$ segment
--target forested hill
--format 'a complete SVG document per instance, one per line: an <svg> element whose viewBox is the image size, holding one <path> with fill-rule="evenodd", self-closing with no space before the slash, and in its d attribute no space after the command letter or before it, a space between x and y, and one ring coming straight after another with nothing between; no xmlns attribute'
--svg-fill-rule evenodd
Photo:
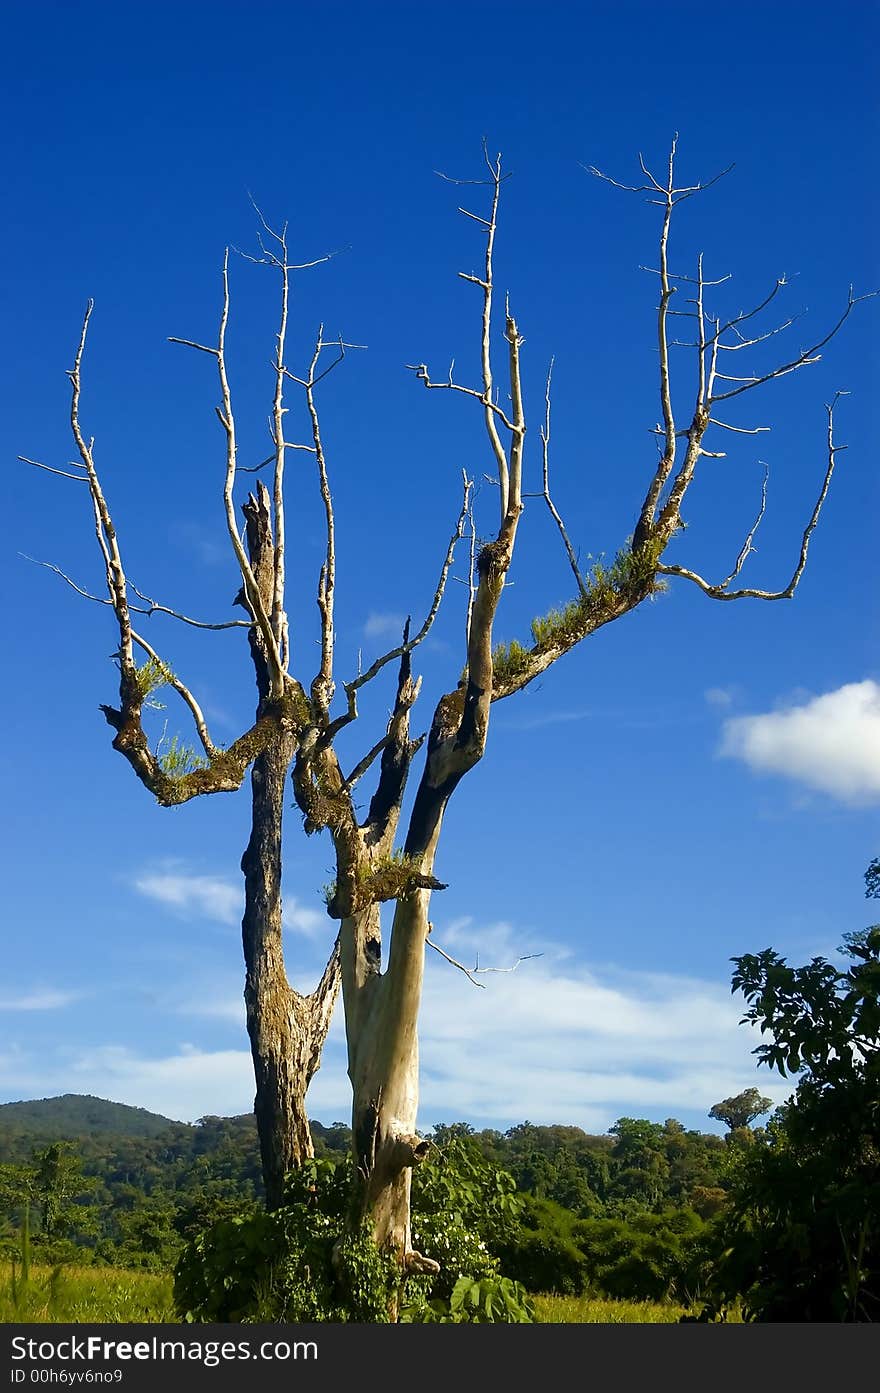
<svg viewBox="0 0 880 1393"><path fill-rule="evenodd" d="M180 1124L144 1109L113 1102L89 1095L66 1094L58 1097L0 1104L0 1136L6 1137L10 1134L27 1134L49 1140L71 1139L100 1134L135 1137L154 1137Z"/></svg>
<svg viewBox="0 0 880 1393"><path fill-rule="evenodd" d="M58 1097L0 1104L0 1164L28 1160L34 1148L60 1141L70 1142L84 1158L119 1151L127 1155L136 1155L135 1142L146 1143L141 1152L146 1163L153 1157L166 1164L226 1152L227 1172L234 1172L229 1152L237 1154L243 1175L251 1175L259 1156L254 1115L250 1114L230 1117L206 1116L194 1124L179 1122L143 1109L87 1095L67 1094ZM349 1129L339 1124L327 1128L315 1121L311 1123L317 1152L344 1149L348 1144Z"/></svg>

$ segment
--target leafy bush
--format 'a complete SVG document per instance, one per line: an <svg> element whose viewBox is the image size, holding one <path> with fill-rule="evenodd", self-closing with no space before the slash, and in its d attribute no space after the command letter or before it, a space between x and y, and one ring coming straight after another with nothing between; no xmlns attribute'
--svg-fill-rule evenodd
<svg viewBox="0 0 880 1393"><path fill-rule="evenodd" d="M585 1255L574 1239L572 1230L577 1217L552 1201L526 1196L523 1200L520 1226L494 1246L506 1273L520 1281L531 1293L553 1292L564 1295L577 1295L585 1290L587 1279Z"/></svg>
<svg viewBox="0 0 880 1393"><path fill-rule="evenodd" d="M521 1323L533 1320L533 1312L523 1285L502 1275L497 1255L498 1243L516 1232L525 1202L516 1192L512 1175L490 1162L461 1127L435 1129L435 1145L413 1175L413 1244L416 1249L441 1264L437 1276L409 1279L401 1319L407 1322L482 1323Z"/></svg>
<svg viewBox="0 0 880 1393"><path fill-rule="evenodd" d="M522 1285L506 1277L497 1275L478 1278L461 1276L456 1282L447 1300L435 1298L429 1301L413 1301L403 1308L400 1321L407 1323L533 1323L535 1319L534 1307Z"/></svg>
<svg viewBox="0 0 880 1393"><path fill-rule="evenodd" d="M658 1214L646 1212L624 1219L581 1220L573 1226L572 1236L585 1254L585 1269L589 1286L615 1298L656 1301L677 1297L691 1297L700 1284L701 1241L706 1227L695 1211L683 1209L665 1211Z"/></svg>
<svg viewBox="0 0 880 1393"><path fill-rule="evenodd" d="M192 1322L380 1322L388 1320L389 1265L366 1234L350 1235L343 1222L348 1191L346 1167L329 1160L312 1160L288 1180L288 1204L270 1213L257 1208L218 1222L191 1238L175 1270L174 1299L180 1317Z"/></svg>
<svg viewBox="0 0 880 1393"><path fill-rule="evenodd" d="M729 1305L741 1294L745 1318L757 1321L831 1321L876 1322L880 1313L880 930L877 925L846 937L841 951L852 960L844 971L818 956L805 966L793 969L771 949L737 958L732 988L741 990L749 1006L744 1019L759 1025L765 1040L754 1053L784 1076L804 1069L793 1097L750 1147L737 1147L728 1210L719 1223L710 1290L702 1318L724 1318ZM867 894L874 897L880 890L874 861L866 873Z"/></svg>
<svg viewBox="0 0 880 1393"><path fill-rule="evenodd" d="M175 1271L174 1299L179 1316L192 1322L386 1322L395 1297L401 1297L400 1319L407 1322L525 1322L533 1318L525 1289L503 1276L481 1233L481 1225L512 1223L520 1207L511 1179L454 1137L419 1169L413 1225L413 1246L442 1265L439 1274L408 1277L402 1292L398 1267L376 1248L368 1231L352 1233L347 1222L351 1175L349 1158L314 1160L289 1177L285 1205L270 1214L252 1205L192 1235Z"/></svg>

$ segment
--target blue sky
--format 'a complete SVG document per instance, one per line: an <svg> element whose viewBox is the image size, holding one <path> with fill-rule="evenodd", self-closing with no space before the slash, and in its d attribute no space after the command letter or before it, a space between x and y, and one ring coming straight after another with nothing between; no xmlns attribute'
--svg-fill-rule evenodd
<svg viewBox="0 0 880 1393"><path fill-rule="evenodd" d="M238 582L221 523L223 455L209 360L166 341L215 334L224 245L256 250L251 193L272 222L288 219L296 258L340 254L295 280L290 356L305 362L318 324L366 346L328 379L321 406L339 526L338 677L392 643L403 616L425 612L456 512L461 468L479 478L491 465L472 403L419 389L405 363L476 377L479 302L456 274L479 264L479 232L456 213L460 193L433 172L479 178L483 136L515 176L505 185L495 273L523 330L532 487L540 487L539 425L547 364L554 355L553 490L582 556L613 555L631 531L656 455L650 431L659 416L655 317L657 210L588 177L584 164L634 182L638 151L659 168L678 129L680 173L688 184L735 162L731 175L681 208L671 247L672 269L690 271L701 249L725 313L755 304L783 272L792 356L836 319L848 295L880 286L876 247L876 11L865 4L738 6L735 16L692 5L479 4L465 7L238 5L17 7L5 14L3 283L5 468L5 924L0 991L0 1100L87 1091L183 1118L247 1110L253 1095L241 1004L239 857L247 836L248 792L160 811L114 751L97 704L115 699L111 619L18 553L55 563L88 588L102 583L87 501L74 484L15 462L20 453L62 468L70 457L67 379L86 298L95 297L82 404L132 579L153 597L209 620L228 619ZM767 589L787 582L825 464L824 403L843 387L836 436L847 445L794 602L714 604L685 581L585 643L524 694L495 707L486 760L456 792L436 870L449 887L433 906L436 940L461 960L517 970L487 975L483 992L431 954L423 1026L423 1124L460 1118L501 1128L526 1118L604 1129L622 1114L705 1125L711 1104L756 1082L780 1100L788 1090L757 1073L729 986L731 955L773 946L796 961L833 952L843 933L868 921L861 872L880 847L880 678L876 563L878 300L861 305L819 363L749 396L735 421L773 427L770 435L715 438L729 458L703 461L671 559L719 578L731 568L760 497L761 459L771 464L769 508L744 578ZM233 260L230 362L243 457L264 457L276 288L265 269ZM157 615L150 636L198 694L221 741L250 722L254 697L243 632L193 635ZM304 839L294 810L286 823L285 898L290 978L308 990L332 941L319 890L330 877L330 845ZM530 618L570 596L569 571L549 518L531 501L496 637L527 637ZM317 488L298 460L290 470L291 557L288 610L308 677L317 630L313 598L321 541ZM420 727L460 669L464 588L456 583L416 666L424 674ZM312 1114L327 1122L349 1115L339 1019L312 1094ZM351 762L381 734L391 686L364 702ZM678 404L692 404L692 366L683 350L675 361ZM494 500L487 484L476 502L488 534Z"/></svg>

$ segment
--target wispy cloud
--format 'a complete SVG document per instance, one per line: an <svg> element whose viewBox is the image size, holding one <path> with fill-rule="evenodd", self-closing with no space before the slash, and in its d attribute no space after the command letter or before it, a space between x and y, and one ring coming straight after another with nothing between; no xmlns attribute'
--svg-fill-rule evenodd
<svg viewBox="0 0 880 1393"><path fill-rule="evenodd" d="M61 1009L81 998L82 992L48 988L26 991L17 996L0 996L0 1011L19 1011L30 1012L51 1011Z"/></svg>
<svg viewBox="0 0 880 1393"><path fill-rule="evenodd" d="M234 924L241 920L243 896L242 888L218 877L177 872L148 872L137 876L132 883L138 892L186 915L211 919L226 924Z"/></svg>
<svg viewBox="0 0 880 1393"><path fill-rule="evenodd" d="M731 706L734 700L734 689L727 687L716 687L707 688L704 693L704 698L708 705L723 708L727 708Z"/></svg>
<svg viewBox="0 0 880 1393"><path fill-rule="evenodd" d="M868 680L845 685L827 694L797 699L778 711L730 718L723 725L720 755L740 759L755 771L777 773L849 804L864 804L880 800L880 683Z"/></svg>
<svg viewBox="0 0 880 1393"><path fill-rule="evenodd" d="M239 925L243 914L244 896L241 883L214 876L192 873L178 869L144 872L136 876L132 883L139 893L169 907L187 917L203 918L230 925ZM312 938L326 930L328 921L324 913L300 903L294 895L285 895L283 917L285 928Z"/></svg>
<svg viewBox="0 0 880 1393"><path fill-rule="evenodd" d="M406 616L395 612L388 612L370 611L363 627L364 637L371 638L393 636L397 638L401 638Z"/></svg>
<svg viewBox="0 0 880 1393"><path fill-rule="evenodd" d="M467 1116L502 1123L513 1118L574 1123L600 1131L622 1114L665 1116L678 1112L705 1113L714 1102L755 1083L754 1034L738 1024L742 1011L725 986L688 977L579 965L568 950L536 938L524 938L504 923L483 928L461 919L456 924L435 929L437 940L468 966L511 968L524 953L544 952L542 957L520 962L514 970L481 975L486 990L479 990L436 955L429 955L422 1028L423 1110L435 1116ZM760 1086L779 1103L791 1093L791 1086L765 1078Z"/></svg>
<svg viewBox="0 0 880 1393"><path fill-rule="evenodd" d="M170 527L168 535L173 544L186 553L189 559L196 557L205 567L215 567L225 564L234 566L234 558L230 546L221 533L213 533L201 525L190 522L175 521Z"/></svg>
<svg viewBox="0 0 880 1393"><path fill-rule="evenodd" d="M309 937L326 936L331 922L326 913L303 905L291 896L285 896L284 900L283 917L284 926Z"/></svg>
<svg viewBox="0 0 880 1393"><path fill-rule="evenodd" d="M578 722L588 719L597 713L589 708L552 711L541 714L528 714L521 716L507 717L504 721L504 726L509 729L523 731L535 730L554 725Z"/></svg>
<svg viewBox="0 0 880 1393"><path fill-rule="evenodd" d="M464 1118L480 1125L507 1126L527 1118L536 1122L569 1122L602 1132L620 1115L684 1116L699 1125L713 1103L757 1083L776 1103L791 1094L791 1084L764 1073L758 1080L752 1050L759 1041L754 1032L738 1024L742 1007L730 995L727 984L579 962L572 951L504 923L481 925L466 917L435 927L436 941L469 967L509 969L525 954L541 952L512 969L483 973L481 990L429 949L421 1024L421 1125ZM187 1034L197 1039L198 1016L229 1026L229 1046L211 1051L195 1043L181 1046L154 1059L118 1045L17 1059L5 1069L0 1059L0 1090L15 1086L17 1096L45 1096L47 1092L88 1092L146 1107L186 1121L209 1112L246 1112L252 1106L253 1079L248 1051L239 1047L244 1026L240 986L233 981L193 994L191 1002L175 1008L188 1016ZM309 1093L310 1115L329 1121L348 1118L352 1101L345 1069L344 1020L338 1009L331 1028L321 1068Z"/></svg>

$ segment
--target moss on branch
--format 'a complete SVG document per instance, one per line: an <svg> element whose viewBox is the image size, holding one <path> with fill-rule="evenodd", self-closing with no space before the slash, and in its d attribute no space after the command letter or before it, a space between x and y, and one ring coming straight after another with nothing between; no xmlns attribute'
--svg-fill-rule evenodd
<svg viewBox="0 0 880 1393"><path fill-rule="evenodd" d="M649 595L663 589L663 582L658 580L656 570L661 548L659 542L653 540L635 551L628 547L621 549L609 567L599 560L595 563L585 581L582 593L561 607L555 607L531 621L533 646L529 649L517 640L498 644L493 650L493 680L496 687L507 686L528 673L534 661L555 650L560 654L567 651L590 632L617 617Z"/></svg>

